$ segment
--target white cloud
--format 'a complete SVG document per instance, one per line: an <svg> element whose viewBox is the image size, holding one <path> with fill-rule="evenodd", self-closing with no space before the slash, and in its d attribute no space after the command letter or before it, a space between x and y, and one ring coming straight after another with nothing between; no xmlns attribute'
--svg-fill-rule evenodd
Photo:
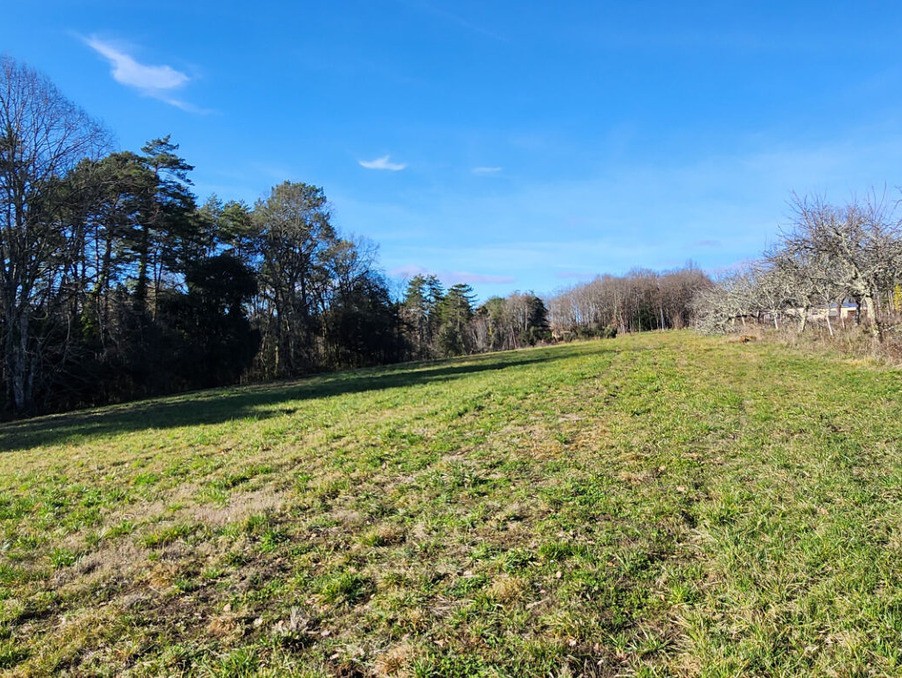
<svg viewBox="0 0 902 678"><path fill-rule="evenodd" d="M398 171L404 170L407 166L405 163L401 163L391 162L390 155L385 155L370 161L360 160L357 162L363 168L375 170Z"/></svg>
<svg viewBox="0 0 902 678"><path fill-rule="evenodd" d="M455 271L447 274L447 278L454 284L458 283L477 284L511 284L517 281L515 277L507 275L498 275L473 273L462 271Z"/></svg>
<svg viewBox="0 0 902 678"><path fill-rule="evenodd" d="M403 265L393 268L390 272L391 275L405 278L411 278L418 275L427 275L432 272L424 267L417 265Z"/></svg>
<svg viewBox="0 0 902 678"><path fill-rule="evenodd" d="M555 277L562 280L568 280L587 281L594 278L599 274L595 272L579 271L569 270L560 270L555 273Z"/></svg>
<svg viewBox="0 0 902 678"><path fill-rule="evenodd" d="M515 277L508 275L473 273L465 271L456 271L442 270L434 271L420 265L410 265L397 266L390 271L390 275L406 278L411 278L417 275L427 275L434 274L444 283L450 285L459 283L476 284L510 284L516 281Z"/></svg>
<svg viewBox="0 0 902 678"><path fill-rule="evenodd" d="M107 60L111 65L111 76L120 84L137 89L141 93L189 112L203 112L191 104L170 96L170 92L184 87L191 80L188 75L167 65L146 65L140 63L121 49L108 42L95 37L84 39L88 46Z"/></svg>
<svg viewBox="0 0 902 678"><path fill-rule="evenodd" d="M480 166L474 168L471 170L472 174L477 175L492 175L500 173L502 171L502 167L496 166Z"/></svg>
<svg viewBox="0 0 902 678"><path fill-rule="evenodd" d="M734 148L661 160L641 158L573 179L496 182L489 177L474 182L495 184L484 191L468 185L465 196L444 185L414 201L385 196L378 200L336 199L337 210L349 224L383 243L382 260L387 270L413 274L426 271L476 272L515 277L518 286L541 293L603 273L622 274L637 266L661 270L683 266L688 259L714 274L737 262L757 257L793 217L788 201L793 190L802 195L820 195L839 205L851 197L865 195L869 187L885 185L902 162L902 134L888 124L850 130L845 137L805 142L764 136L742 139ZM468 164L462 170L469 174L476 165Z"/></svg>
<svg viewBox="0 0 902 678"><path fill-rule="evenodd" d="M720 240L714 239L701 239L690 244L694 247L707 248L719 248L723 246L723 244Z"/></svg>

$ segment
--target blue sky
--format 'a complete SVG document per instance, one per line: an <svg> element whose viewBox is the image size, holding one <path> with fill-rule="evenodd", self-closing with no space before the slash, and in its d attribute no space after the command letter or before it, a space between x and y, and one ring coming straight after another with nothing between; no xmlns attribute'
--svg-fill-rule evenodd
<svg viewBox="0 0 902 678"><path fill-rule="evenodd" d="M449 283L469 281L482 298L519 289L547 293L604 272L621 273L638 266L659 269L680 266L690 259L713 273L758 255L790 217L790 192L818 193L837 203L887 185L894 198L902 175L902 4L894 2L669 2L402 0L243 2L41 0L8 3L0 29L0 50L46 73L65 94L110 127L122 148L137 150L148 139L169 134L192 165L196 194L255 202L283 179L323 186L341 232L367 237L380 245L380 264L392 277L432 270Z"/></svg>

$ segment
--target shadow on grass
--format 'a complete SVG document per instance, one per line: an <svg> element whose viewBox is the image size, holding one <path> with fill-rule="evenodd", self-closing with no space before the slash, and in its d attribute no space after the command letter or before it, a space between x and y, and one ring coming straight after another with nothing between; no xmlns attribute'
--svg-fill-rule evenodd
<svg viewBox="0 0 902 678"><path fill-rule="evenodd" d="M444 382L482 372L535 364L566 357L569 353L547 349L532 350L474 356L454 362L409 363L397 366L370 368L311 377L295 381L235 388L223 388L58 415L51 415L0 426L0 452L20 451L42 446L80 442L90 438L134 431L220 423L232 420L248 418L262 419L292 413L290 408L278 409L278 403L300 400L332 397L347 394Z"/></svg>

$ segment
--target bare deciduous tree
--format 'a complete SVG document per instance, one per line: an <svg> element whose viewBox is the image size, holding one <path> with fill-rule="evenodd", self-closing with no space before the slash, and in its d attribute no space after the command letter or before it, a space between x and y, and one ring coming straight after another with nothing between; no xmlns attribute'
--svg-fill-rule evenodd
<svg viewBox="0 0 902 678"><path fill-rule="evenodd" d="M63 96L55 86L38 73L8 57L0 57L0 313L5 361L5 380L13 407L21 413L30 407L41 360L41 345L34 327L36 320L48 312L42 306L55 282L65 248L64 235L54 222L54 187L60 179L85 157L93 156L107 146L108 138L101 126Z"/></svg>
<svg viewBox="0 0 902 678"><path fill-rule="evenodd" d="M721 277L716 283L700 289L693 298L692 305L698 329L705 332L724 332L736 326L737 320L744 328L749 319L755 320L765 310L760 291L759 282L760 264L753 263Z"/></svg>
<svg viewBox="0 0 902 678"><path fill-rule="evenodd" d="M888 291L892 290L902 264L902 224L885 198L872 194L864 204L854 202L840 208L830 205L819 199L795 198L794 204L796 213L792 231L784 235L784 248L795 256L811 259L830 271L830 283L846 291L849 296L860 298L864 302L873 338L879 342L883 342L884 332L880 306Z"/></svg>
<svg viewBox="0 0 902 678"><path fill-rule="evenodd" d="M710 278L690 263L686 268L658 273L647 269L634 269L621 278L609 275L600 276L589 282L560 291L548 300L549 323L554 337L565 338L577 335L609 335L613 333L686 327L690 323L692 314L691 301L697 291L711 286Z"/></svg>

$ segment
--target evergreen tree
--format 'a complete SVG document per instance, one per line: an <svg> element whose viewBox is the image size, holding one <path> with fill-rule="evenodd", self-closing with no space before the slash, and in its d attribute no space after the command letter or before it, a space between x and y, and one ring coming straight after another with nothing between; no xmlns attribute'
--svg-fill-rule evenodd
<svg viewBox="0 0 902 678"><path fill-rule="evenodd" d="M470 323L474 315L473 306L475 295L471 287L464 283L459 283L452 286L439 304L439 310L440 325L437 340L438 353L443 356L454 356L461 355L471 352L474 344Z"/></svg>
<svg viewBox="0 0 902 678"><path fill-rule="evenodd" d="M437 355L435 343L440 323L439 309L444 297L444 291L438 278L434 275L416 275L409 281L405 295L400 308L401 319L404 324L404 331L412 350L412 356L416 359L427 359Z"/></svg>

